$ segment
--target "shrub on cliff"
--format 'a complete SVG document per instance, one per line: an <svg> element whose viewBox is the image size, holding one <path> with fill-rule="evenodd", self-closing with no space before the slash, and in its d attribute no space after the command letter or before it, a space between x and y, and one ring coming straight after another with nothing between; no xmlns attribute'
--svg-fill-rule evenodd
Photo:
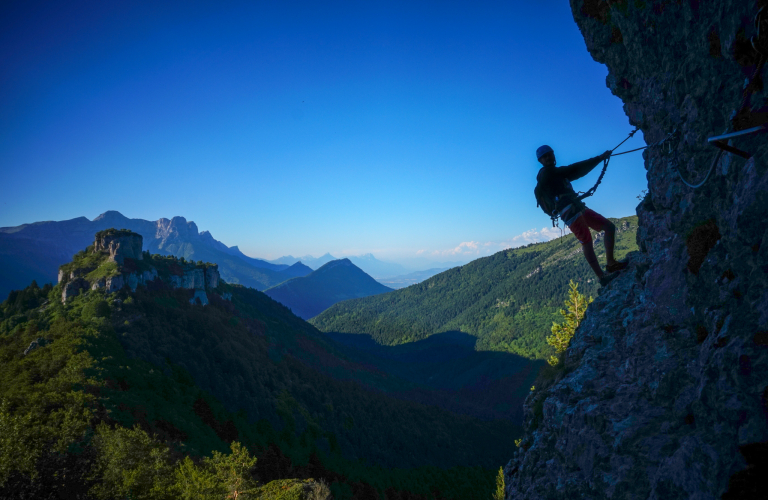
<svg viewBox="0 0 768 500"><path fill-rule="evenodd" d="M496 478L496 489L493 495L492 500L504 500L504 496L505 486L504 478L503 467L500 467L498 474Z"/></svg>
<svg viewBox="0 0 768 500"><path fill-rule="evenodd" d="M563 309L558 310L565 320L561 323L554 322L551 329L552 335L547 337L547 343L551 346L555 348L556 354L549 357L548 361L550 365L555 366L559 364L562 355L568 347L577 327L578 327L586 312L588 306L593 300L592 296L588 299L582 294L578 292L578 285L571 280L569 284L569 299L565 301L567 311Z"/></svg>

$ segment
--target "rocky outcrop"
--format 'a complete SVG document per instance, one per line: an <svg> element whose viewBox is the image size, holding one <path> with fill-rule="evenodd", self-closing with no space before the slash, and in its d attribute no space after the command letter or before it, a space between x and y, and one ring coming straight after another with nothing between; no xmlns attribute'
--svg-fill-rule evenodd
<svg viewBox="0 0 768 500"><path fill-rule="evenodd" d="M126 230L117 231L110 229L97 233L92 252L108 253L103 263L114 262L118 264L117 273L112 269L99 276L102 268L97 272L91 273L97 269L92 263L84 267L78 266L76 262L62 266L59 272L59 281L62 285L62 303L66 302L84 290L97 290L102 289L108 293L113 293L127 286L133 292L140 286L148 286L158 281L165 282L161 286L194 290L196 294L190 302L204 305L208 304L207 291L219 287L220 277L217 265L188 263L171 258L159 261L165 266L165 279L155 266L145 263L138 269L135 261L141 260L142 236ZM126 259L135 259L127 263Z"/></svg>
<svg viewBox="0 0 768 500"><path fill-rule="evenodd" d="M705 184L695 190L682 183L678 171L693 184L704 178L717 152L705 139L728 130L730 115L741 106L743 78L752 74L758 61L749 44L757 3L729 0L701 2L570 0L573 13L592 57L608 66L607 86L622 99L631 124L641 127L648 144L679 131L664 147L651 147L644 152L649 193L638 207L640 253L632 255L630 268L608 286L589 309L566 354L564 370L526 400L526 431L512 461L505 467L506 499L591 498L684 499L749 498L749 477L761 476L754 459L768 440L768 278L768 234L763 223L768 205L767 135L738 140L734 145L754 155L749 161L730 154L723 155ZM766 89L752 95L752 109L758 114L766 110Z"/></svg>
<svg viewBox="0 0 768 500"><path fill-rule="evenodd" d="M38 337L36 340L32 341L28 347L23 351L23 355L26 356L32 351L38 348L38 347L42 347L46 345L47 343L46 339L42 337Z"/></svg>
<svg viewBox="0 0 768 500"><path fill-rule="evenodd" d="M142 249L143 239L141 235L128 230L122 230L108 229L108 230L97 232L94 243L94 252L105 251L109 253L109 260L122 265L126 257L136 260L142 260Z"/></svg>
<svg viewBox="0 0 768 500"><path fill-rule="evenodd" d="M134 292L139 285L145 286L159 278L157 269L153 268L147 271L124 274L116 276L98 279L91 285L91 289L106 289L107 292L111 293L121 289L126 285Z"/></svg>
<svg viewBox="0 0 768 500"><path fill-rule="evenodd" d="M62 290L62 303L66 303L67 301L75 296L79 295L82 290L87 290L89 287L89 283L85 279L81 278L74 278L63 285Z"/></svg>

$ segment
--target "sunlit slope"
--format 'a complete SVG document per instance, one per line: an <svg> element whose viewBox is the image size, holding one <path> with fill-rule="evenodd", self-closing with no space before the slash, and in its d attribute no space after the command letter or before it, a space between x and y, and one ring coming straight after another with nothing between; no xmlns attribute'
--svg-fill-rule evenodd
<svg viewBox="0 0 768 500"><path fill-rule="evenodd" d="M393 345L416 341L443 331L461 331L478 337L477 348L481 350L497 350L513 353L533 359L545 359L550 351L545 339L567 294L569 279L578 282L581 292L595 296L599 287L581 252L581 244L569 234L556 240L503 251L444 272L418 284L383 295L345 301L336 304L310 321L323 332L370 334L380 344ZM636 240L637 216L611 220L617 225L616 257L622 259L628 252L637 250ZM597 235L595 243L596 253L604 265L605 259L602 235Z"/></svg>

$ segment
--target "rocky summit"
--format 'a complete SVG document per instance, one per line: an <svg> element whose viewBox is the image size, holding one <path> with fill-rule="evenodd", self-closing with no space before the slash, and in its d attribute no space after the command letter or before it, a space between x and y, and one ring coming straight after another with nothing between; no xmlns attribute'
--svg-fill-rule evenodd
<svg viewBox="0 0 768 500"><path fill-rule="evenodd" d="M109 229L97 233L94 243L94 252L104 251L109 253L109 261L124 264L125 257L137 260L142 260L142 236L133 232L128 230L121 230Z"/></svg>
<svg viewBox="0 0 768 500"><path fill-rule="evenodd" d="M572 13L592 57L608 67L607 85L622 101L631 125L638 126L651 146L643 152L648 181L648 194L639 206L638 252L630 255L630 265L590 306L571 343L562 369L539 383L525 402L526 431L504 472L506 499L563 498L682 499L765 498L765 459L768 453L768 237L764 224L768 203L768 133L733 138L730 145L747 153L748 159L707 144L710 137L745 129L767 119L767 92L755 70L764 68L758 48L767 46L768 27L762 27L760 38L754 20L764 2L721 0L716 2L571 0ZM745 80L757 82L744 91Z"/></svg>
<svg viewBox="0 0 768 500"><path fill-rule="evenodd" d="M213 290L219 286L220 277L217 264L188 262L171 256L147 255L148 259L144 259L142 248L143 239L141 235L125 229L118 230L112 228L96 233L94 243L83 251L76 254L73 261L59 268L58 282L62 285L62 304L86 289L104 289L108 294L127 287L134 291L140 285L151 288L189 289L191 293L190 302L208 305L206 290Z"/></svg>

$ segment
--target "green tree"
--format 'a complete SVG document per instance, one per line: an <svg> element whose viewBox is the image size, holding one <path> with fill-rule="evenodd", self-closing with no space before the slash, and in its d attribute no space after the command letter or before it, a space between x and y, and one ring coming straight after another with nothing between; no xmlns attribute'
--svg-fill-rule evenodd
<svg viewBox="0 0 768 500"><path fill-rule="evenodd" d="M504 500L504 496L505 484L504 480L503 467L500 467L498 474L496 478L496 489L493 495L492 500Z"/></svg>
<svg viewBox="0 0 768 500"><path fill-rule="evenodd" d="M132 429L120 427L111 430L108 425L102 422L97 428L94 443L98 452L95 470L96 478L102 480L93 488L92 493L99 498L122 498L141 499L170 498L170 490L173 473L169 449L137 426Z"/></svg>
<svg viewBox="0 0 768 500"><path fill-rule="evenodd" d="M186 500L219 500L224 494L224 489L216 477L215 473L211 468L204 465L198 467L188 456L178 462L174 475L174 488L179 498Z"/></svg>
<svg viewBox="0 0 768 500"><path fill-rule="evenodd" d="M568 311L560 309L559 312L565 320L561 323L554 322L551 329L552 335L547 337L546 340L549 345L555 348L556 354L549 357L548 361L550 365L555 366L559 364L562 355L568 347L577 327L578 327L586 312L588 305L593 301L592 297L587 298L577 290L578 285L571 280L569 284L569 298L565 302Z"/></svg>
<svg viewBox="0 0 768 500"><path fill-rule="evenodd" d="M6 401L2 400L0 404L0 487L4 484L12 472L18 471L30 476L35 477L35 463L41 453L41 440L32 431L35 425L30 415L26 414L12 414Z"/></svg>
<svg viewBox="0 0 768 500"><path fill-rule="evenodd" d="M212 468L218 481L226 490L226 498L231 498L236 500L240 497L252 492L259 485L253 480L251 472L256 463L257 459L251 456L246 448L238 442L234 441L231 444L231 454L223 454L214 450L212 458L206 459L206 464Z"/></svg>

